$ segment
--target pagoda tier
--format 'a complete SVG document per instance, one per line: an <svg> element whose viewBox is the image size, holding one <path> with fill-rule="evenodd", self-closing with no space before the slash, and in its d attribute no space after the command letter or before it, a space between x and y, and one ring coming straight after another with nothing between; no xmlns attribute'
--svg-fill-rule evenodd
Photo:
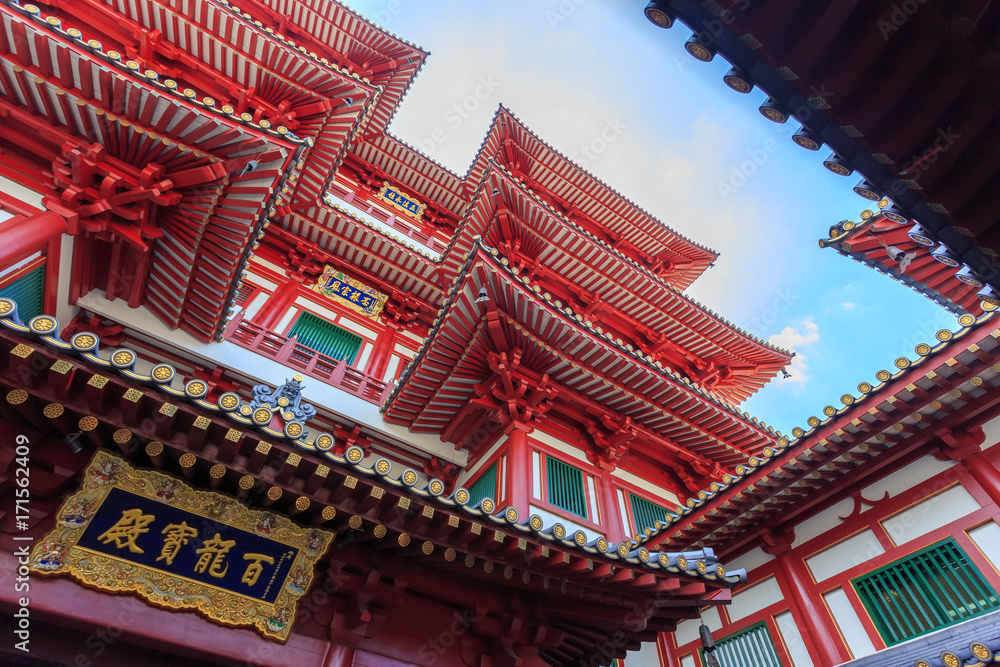
<svg viewBox="0 0 1000 667"><path fill-rule="evenodd" d="M96 334L80 331L69 345L58 338L59 322L47 316L34 319L30 328L19 321L14 302L0 298L0 426L31 438L33 467L32 510L16 534L38 539L53 527L65 490L74 486L95 449L129 460L129 464L182 477L190 484L237 496L251 507L291 516L302 525L313 525L336 533L335 547L325 555L321 574L335 584L295 624L294 634L373 650L380 656L405 660L417 653L412 637L393 631L393 619L411 624L420 643L432 634L413 615L430 601L448 625L454 611L469 622L464 631L475 655L492 656L496 664L604 665L675 627L679 620L698 617L700 607L729 603L732 588L746 581L743 570L727 571L708 549L674 554L595 539L534 516L519 517L511 507L497 514L490 498L473 502L468 489L445 490L443 482L373 457L356 446L337 454L305 421L255 421L240 412L249 399L230 394L208 400L204 380L178 384L170 364L158 363L148 375L135 368L136 354L129 349L103 349ZM33 609L47 608L65 588L39 577L32 582ZM186 655L215 648L202 646L188 618L184 631L165 635L183 646ZM73 434L83 451L71 452L63 440ZM295 410L312 411L296 397ZM284 649L293 655L299 645L291 641ZM35 379L26 387L21 378L33 373ZM218 641L229 642L229 634L219 630Z"/></svg>
<svg viewBox="0 0 1000 667"><path fill-rule="evenodd" d="M868 212L870 216L858 222L843 221L830 229L830 238L820 240L820 247L830 247L843 255L886 274L958 314L967 313L978 315L983 313L982 298L993 300L993 305L1000 305L989 296L979 294L984 285L976 276L963 269L958 261L934 242L919 225L912 222L898 223L879 213Z"/></svg>
<svg viewBox="0 0 1000 667"><path fill-rule="evenodd" d="M306 261L311 252L317 264L309 271L318 275L324 263L359 272L385 293L402 292L420 304L424 314L444 303L443 284L455 279L478 236L499 249L560 303L582 315L589 324L600 325L601 332L684 375L725 400L738 403L754 393L788 363L791 354L751 336L680 293L660 277L558 213L508 173L493 165L485 172L457 231L439 260L401 235L391 239L370 220L340 207L343 202L327 196L330 206L315 207L277 219L280 230L265 242L265 253L273 248L282 259L293 245L315 244L315 251L302 246L291 262Z"/></svg>
<svg viewBox="0 0 1000 667"><path fill-rule="evenodd" d="M769 448L777 438L771 430L703 392L681 376L601 334L580 315L558 305L548 293L513 267L508 259L479 242L474 247L425 346L382 408L387 421L407 425L412 431L439 433L458 447L475 447L469 438L488 420L528 423L544 414L546 422L572 439L592 437L583 443L596 461L657 471L675 487L696 490L715 478L722 479L748 458Z"/></svg>
<svg viewBox="0 0 1000 667"><path fill-rule="evenodd" d="M297 176L297 160L306 143L280 128L274 129L182 92L152 70L145 70L88 38L86 30L62 29L60 19L15 5L0 5L0 72L7 129L2 140L5 155L18 166L3 175L48 195L47 208L67 218L67 231L80 237L75 247L72 301L91 288L105 289L110 298L123 297L134 307L145 304L171 326L181 327L206 341L220 334L249 247L264 224L262 214L286 181Z"/></svg>
<svg viewBox="0 0 1000 667"><path fill-rule="evenodd" d="M219 0L221 4L249 14L264 25L266 30L282 36L299 51L299 58L325 61L359 77L379 90L376 105L363 120L366 132L383 133L410 85L428 55L426 51L380 28L342 4L328 0ZM212 4L194 0L192 4Z"/></svg>
<svg viewBox="0 0 1000 667"><path fill-rule="evenodd" d="M192 2L176 7L148 0L122 6L122 13L105 4L90 0L68 2L60 0L51 4L66 28L75 27L100 41L105 49L113 49L134 60L140 71L150 70L171 78L180 90L193 90L196 100L208 95L218 107L229 107L237 115L245 114L254 122L266 121L273 127L283 126L296 136L313 138L300 178L290 184L295 199L317 200L339 158L348 134L359 117L375 105L376 87L361 81L356 76L300 52L289 41L267 31L230 8L207 2Z"/></svg>
<svg viewBox="0 0 1000 667"><path fill-rule="evenodd" d="M426 313L424 326L429 326L433 314L444 300L445 293L437 273L438 266L425 254L401 238L391 238L383 231L348 211L332 206L317 206L275 219L259 251L283 265L290 250L295 249L298 254L292 261L312 262L313 266L306 270L306 274L318 276L326 263L362 278L384 293L404 295Z"/></svg>
<svg viewBox="0 0 1000 667"><path fill-rule="evenodd" d="M558 214L524 183L492 164L483 174L481 185L459 230L442 259L443 277L454 278L479 236L489 246L498 248L516 267L555 299L625 347L631 348L667 366L728 401L740 403L771 379L788 363L792 355L746 333L673 288L663 273L654 273L572 220Z"/></svg>
<svg viewBox="0 0 1000 667"><path fill-rule="evenodd" d="M994 192L1000 172L999 150L1000 107L996 104L996 45L1000 29L1000 6L990 2L899 2L895 0L870 0L866 2L693 2L689 0L652 0L646 10L647 18L662 28L681 21L695 32L685 48L697 59L707 61L719 55L734 66L724 79L734 90L747 94L756 86L770 98L759 109L768 120L783 123L792 117L804 126L792 139L806 149L819 151L826 146L833 154L823 152L824 165L836 174L863 176L854 189L858 194L873 201L889 196L903 216L917 221L932 240L945 246L984 281L1000 291L1000 267L995 259L1000 251L1000 200ZM665 47L662 62L667 63L673 54Z"/></svg>
<svg viewBox="0 0 1000 667"><path fill-rule="evenodd" d="M662 273L665 281L680 290L686 289L718 256L715 252L693 242L668 227L542 141L508 110L501 106L468 173L461 179L466 202L483 179L492 161L501 165L514 173L560 214L653 272ZM419 195L438 201L451 211L460 211L463 198L457 177L427 158L420 157L414 149L393 138L386 137L366 137L364 142L352 146L351 152L372 168L404 184Z"/></svg>
<svg viewBox="0 0 1000 667"><path fill-rule="evenodd" d="M957 461L977 451L982 440L970 441L976 426L1000 416L1000 332L997 314L989 311L978 319L968 313L960 318L960 331L941 330L933 344L918 344L915 359L899 358L893 371L878 370L875 383L861 382L858 395L844 394L841 407L826 406L822 418L810 417L808 431L796 427L792 442L783 437L771 453L740 470L733 483L701 492L680 515L667 521L648 543L672 548L713 547L729 558L761 543L761 526L793 525L878 479L942 448Z"/></svg>

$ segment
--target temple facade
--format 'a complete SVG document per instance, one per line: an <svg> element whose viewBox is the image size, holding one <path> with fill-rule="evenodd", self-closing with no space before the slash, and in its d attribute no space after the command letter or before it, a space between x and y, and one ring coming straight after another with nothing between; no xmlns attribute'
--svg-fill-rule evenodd
<svg viewBox="0 0 1000 667"><path fill-rule="evenodd" d="M767 345L684 294L718 255L677 233L551 148L505 108L500 108L468 173L455 175L386 132L388 123L427 54L334 2L292 2L0 3L3 125L0 315L5 465L4 563L25 578L1 599L18 621L18 643L3 658L30 664L152 664L383 665L605 665L621 659L654 661L677 624L727 602L746 574L720 563L711 549L663 551L648 540L703 489L722 488L771 456L780 435L737 407L787 365L792 353Z"/></svg>
<svg viewBox="0 0 1000 667"><path fill-rule="evenodd" d="M559 153L501 106L466 175L452 173L386 131L427 53L331 0L62 1L28 5L2 0L0 8L0 407L2 611L15 618L14 643L1 649L3 664L387 666L608 665L621 660L626 667L824 667L905 654L928 665L988 664L1000 646L995 630L1000 588L1000 448L1000 334L989 295L941 287L959 322L786 437L739 408L741 403L782 372L793 354L758 339L684 293L718 254L679 234ZM646 15L661 27L675 18L653 2ZM848 246L843 222L830 239ZM880 247L902 245L896 228Z"/></svg>
<svg viewBox="0 0 1000 667"><path fill-rule="evenodd" d="M693 2L652 0L644 12L656 28L692 31L684 47L697 62L723 58L732 66L722 80L738 97L759 89L768 96L758 108L764 122L800 124L791 139L799 148L820 153L823 165L837 176L860 176L853 189L868 205L857 218L832 224L820 244L875 269L929 297L956 315L958 326L939 331L889 368L877 371L778 442L779 454L726 489L710 489L693 500L691 513L671 519L654 541L670 548L706 547L749 571L750 586L736 592L732 605L703 615L716 640L714 655L722 665L917 667L995 664L1000 659L998 465L1000 458L1000 374L995 219L989 213L999 200L983 189L995 164L994 136L981 121L997 113L989 97L996 75L986 66L1000 27L1000 13L988 3L901 3L879 0L865 3ZM665 664L692 667L712 664L698 639L698 622L682 622L661 656Z"/></svg>

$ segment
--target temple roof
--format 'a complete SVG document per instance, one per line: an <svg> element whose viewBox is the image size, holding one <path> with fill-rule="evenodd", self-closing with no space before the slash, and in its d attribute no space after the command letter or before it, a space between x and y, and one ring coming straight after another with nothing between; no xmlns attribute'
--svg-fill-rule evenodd
<svg viewBox="0 0 1000 667"><path fill-rule="evenodd" d="M1000 7L993 3L911 3L913 7L892 0L832 3L784 2L693 2L689 0L659 0L646 13L657 26L668 27L677 19L696 32L686 48L702 61L719 54L736 67L725 78L733 89L747 94L756 86L772 98L759 109L764 116L779 123L793 117L805 126L792 140L809 150L832 149L835 154L818 156L833 173L864 176L854 191L873 202L888 196L906 217L917 221L932 241L946 245L958 261L968 266L984 281L1000 288L998 267L1000 203L994 188L1000 174L1000 107L996 106L997 68L996 40L1000 30Z"/></svg>
<svg viewBox="0 0 1000 667"><path fill-rule="evenodd" d="M540 139L506 108L500 105L485 139L465 176L457 175L393 136L365 136L350 149L352 153L419 196L440 204L457 215L464 216L474 194L494 162L516 172L515 176L557 213L572 220L632 257L672 264L672 270L664 275L664 280L680 290L685 289L718 257L718 253L692 241L668 227L609 186L590 174Z"/></svg>
<svg viewBox="0 0 1000 667"><path fill-rule="evenodd" d="M830 229L830 238L820 240L820 247L829 247L846 256L889 276L958 314L967 313L979 316L983 311L979 292L984 284L969 273L947 252L943 252L915 222L901 224L869 210L860 222L842 221Z"/></svg>
<svg viewBox="0 0 1000 667"><path fill-rule="evenodd" d="M564 404L585 412L612 410L619 418L627 417L653 435L671 456L699 459L696 464L721 476L772 445L778 437L772 430L695 386L680 374L598 332L591 322L556 303L496 251L477 240L427 341L383 407L387 421L405 424L415 431L442 432L457 430L465 405L477 397L476 385L491 375L492 355L519 352L519 363L534 383L549 387ZM484 290L491 302L485 310L476 300Z"/></svg>
<svg viewBox="0 0 1000 667"><path fill-rule="evenodd" d="M267 32L277 36L298 49L302 59L308 58L333 65L380 88L377 104L365 121L369 131L383 132L427 56L428 52L378 27L343 4L326 0L248 0L251 19L263 21ZM239 13L240 0L220 0L221 4Z"/></svg>
<svg viewBox="0 0 1000 667"><path fill-rule="evenodd" d="M24 94L20 108L6 103L10 123L22 123L31 130L39 117L53 126L28 148L40 158L50 152L60 157L51 160L66 167L57 171L58 203L78 218L71 231L112 231L140 251L154 238L145 303L172 326L178 326L207 341L219 333L251 242L264 224L262 214L286 181L298 177L297 157L310 141L298 139L284 129L247 119L209 98L200 100L150 70L140 71L78 30L64 30L58 17L43 17L36 7L0 7L4 29L38 45L26 55L5 54L1 62L6 81L21 80ZM159 204L155 226L130 225L126 216L138 213L126 210L119 222L109 224L87 218L93 213L146 200ZM51 70L53 60L66 64L55 77L28 76L24 67L43 72ZM97 179L115 178L117 195L108 199ZM160 173L148 172L151 162L161 166ZM102 150L93 153L91 141L104 145ZM75 173L86 164L89 176Z"/></svg>
<svg viewBox="0 0 1000 667"><path fill-rule="evenodd" d="M696 617L699 606L728 603L731 589L747 580L744 571L727 572L710 550L662 552L624 543L616 546L533 515L521 518L513 508L498 509L490 497L473 502L467 488L447 490L444 482L374 456L355 446L341 450L328 435L307 430L315 408L305 403L297 377L279 388L255 387L251 400L229 393L209 397L204 380L179 383L169 363L158 363L146 372L136 369L137 354L126 348L101 348L97 334L79 331L68 344L60 339L58 321L46 314L21 324L13 301L0 298L0 385L29 425L52 419L44 428L79 428L91 435L86 444L118 449L134 463L195 479L211 479L218 491L231 492L266 484L267 507L338 531L338 549L328 559L354 562L374 550L404 561L407 568L426 568L520 594L539 593L546 601L547 620L574 639L542 650L550 664L576 664L579 651L595 640L591 632L608 624L625 629L630 651L641 641L653 641L657 632L671 631L679 619ZM621 625L653 595L670 604L658 604L637 624ZM589 601L585 609L543 593L552 583L569 596ZM60 438L36 438L32 455L43 458L47 441L68 457ZM28 388L18 380L28 367L48 369ZM148 414L157 414L155 435L143 426ZM29 519L32 527L49 515L40 510ZM46 486L57 474L39 469ZM59 479L50 488L62 489Z"/></svg>
<svg viewBox="0 0 1000 667"><path fill-rule="evenodd" d="M454 279L479 236L487 246L500 248L518 270L553 289L558 282L565 290L562 300L597 327L634 329L630 345L649 351L669 344L677 357L674 365L692 380L715 367L725 367L733 374L711 389L721 398L739 403L760 388L788 363L793 353L771 345L736 326L675 288L669 279L635 262L630 256L556 211L503 168L492 164L484 174L467 213L441 260L445 277Z"/></svg>
<svg viewBox="0 0 1000 667"><path fill-rule="evenodd" d="M676 548L711 546L730 558L760 543L759 526L788 522L789 526L822 509L824 503L844 497L837 493L863 479L873 480L924 454L954 429L984 422L1000 414L1000 331L996 312L988 312L977 318L970 314L962 315L958 332L938 331L935 343L917 345L915 358L897 358L894 371L881 370L876 373L877 383L861 382L857 395L846 393L840 399L842 407L825 406L822 417L809 417L807 430L795 427L792 440L782 437L773 449L741 468L728 484L713 484L653 530L648 530L636 543L657 543Z"/></svg>

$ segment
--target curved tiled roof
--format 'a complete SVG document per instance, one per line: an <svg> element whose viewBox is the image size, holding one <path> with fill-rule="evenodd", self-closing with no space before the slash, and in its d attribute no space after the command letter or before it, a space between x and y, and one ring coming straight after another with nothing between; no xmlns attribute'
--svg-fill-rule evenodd
<svg viewBox="0 0 1000 667"><path fill-rule="evenodd" d="M987 312L978 318L970 314L961 315L958 320L961 327L957 332L941 330L936 333L936 345L924 343L916 345L916 358L899 357L894 361L895 370L880 369L875 375L877 383L861 382L858 386L858 394L846 393L840 397L841 407L827 404L822 411L823 417L813 416L807 419L808 428L796 427L792 430L792 439L780 437L774 447L767 448L761 457L752 457L745 466L738 466L736 474L724 479L722 484L714 483L706 490L699 491L697 498L688 499L686 505L673 508L674 515L646 530L644 534L635 536L632 544L644 544L687 521L689 517L710 504L725 492L746 483L759 470L789 452L796 452L796 457L801 457L811 452L814 447L822 446L824 441L812 442L814 435L821 429L840 419L849 412L870 399L880 397L884 389L914 369L921 368L931 359L954 343L966 338L997 319L996 307L986 304ZM1000 363L993 365L993 371L1000 372Z"/></svg>
<svg viewBox="0 0 1000 667"><path fill-rule="evenodd" d="M763 424L746 412L740 410L732 404L717 397L700 386L669 367L605 332L591 322L585 320L570 307L553 300L549 293L542 293L538 296L545 301L547 307L559 313L578 328L585 329L624 356L631 358L637 362L670 378L701 397L737 417L747 421L748 425L766 432L775 437L780 437L781 433ZM468 271L476 255L475 248L479 248L491 255L499 257L498 265L513 281L525 284L530 288L530 280L526 275L522 275L507 259L499 256L499 251L485 244L479 237L475 237L474 250L466 255L464 265L453 280L451 292L443 305L438 311L434 324L427 337L429 342L440 328L445 314L458 296L461 286L461 279ZM428 347L426 344L414 359L403 376L399 378L397 386L387 399L386 404L391 403L394 397L417 368Z"/></svg>
<svg viewBox="0 0 1000 667"><path fill-rule="evenodd" d="M460 487L446 495L444 482L436 478L425 480L412 468L399 469L384 457L366 464L364 450L356 446L349 447L342 456L333 452L334 438L328 433L310 434L303 422L295 420L285 422L283 432L270 428L271 414L265 419L255 419L250 405L233 392L222 393L215 401L205 400L209 387L201 380L191 380L180 389L172 385L177 373L169 363L155 364L148 374L137 372L134 367L139 355L130 349L101 350L99 336L89 332L78 332L67 343L58 338L59 322L50 315L38 315L25 324L18 318L16 301L0 297L0 326L18 335L32 337L59 352L76 356L94 366L115 372L133 382L148 385L167 395L187 402L204 410L222 415L239 425L252 428L314 454L342 468L348 468L388 486L402 488L415 495L464 512L467 516L491 522L510 531L611 560L656 570L722 582L731 587L746 582L746 572L741 569L729 573L717 560L711 549L678 553L652 550L626 542L614 546L603 537L590 540L582 530L571 534L560 522L546 525L538 514L522 519L512 506L497 514L494 500L487 498L473 503L468 489Z"/></svg>
<svg viewBox="0 0 1000 667"><path fill-rule="evenodd" d="M860 222L845 220L831 227L828 238L818 240L821 248L830 248L905 285L958 315L968 312L976 316L983 312L981 298L977 291L983 287L983 282L971 275L962 274L962 265L949 255L937 253L938 245L913 221L901 224L889 220L879 211L866 210L862 213ZM896 248L905 256L910 256L904 267L898 260L888 254L888 246Z"/></svg>

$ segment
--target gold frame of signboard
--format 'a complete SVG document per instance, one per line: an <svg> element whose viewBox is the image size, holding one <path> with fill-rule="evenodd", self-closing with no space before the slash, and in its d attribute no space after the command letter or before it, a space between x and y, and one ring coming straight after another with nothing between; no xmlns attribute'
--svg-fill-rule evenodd
<svg viewBox="0 0 1000 667"><path fill-rule="evenodd" d="M81 490L69 497L58 511L55 527L37 543L29 559L30 570L43 575L68 575L88 586L107 592L136 594L151 604L175 610L196 610L212 621L228 626L255 626L262 635L284 642L291 631L298 601L312 583L314 567L335 539L333 532L298 526L289 519L276 513L248 508L232 497L213 492L197 490L174 477L157 472L136 469L124 460L99 450L85 471ZM129 559L130 548L116 549L112 555L76 545L114 488L191 515L192 523L199 518L248 532L274 543L295 556L272 603L173 572ZM111 546L126 547L130 533L124 517L116 526L118 543ZM132 544L136 534L145 533L159 537L159 531L133 521Z"/></svg>

